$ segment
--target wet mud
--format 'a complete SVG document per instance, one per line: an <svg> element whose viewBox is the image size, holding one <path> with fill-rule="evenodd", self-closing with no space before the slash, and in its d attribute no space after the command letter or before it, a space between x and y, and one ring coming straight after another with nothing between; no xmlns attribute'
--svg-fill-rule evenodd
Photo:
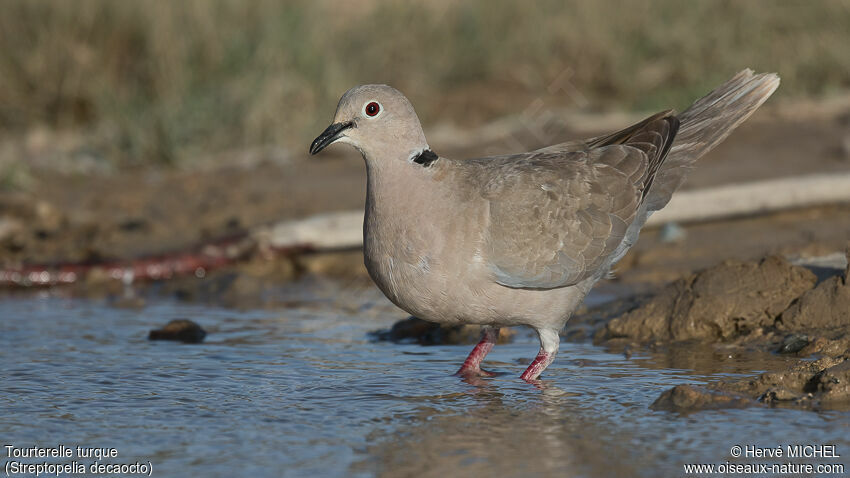
<svg viewBox="0 0 850 478"><path fill-rule="evenodd" d="M592 337L595 343L614 348L643 348L703 346L713 344L725 353L731 350L753 350L766 354L793 356L796 360L784 370L767 372L752 378L714 383L704 388L684 384L663 392L651 407L655 409L685 412L705 409L774 406L813 409L850 408L850 268L813 271L805 267L793 265L781 257L769 256L759 261L741 262L726 262L671 283L655 294L613 302L577 315L568 327L565 335L575 341ZM850 263L850 244L846 253Z"/></svg>
<svg viewBox="0 0 850 478"><path fill-rule="evenodd" d="M754 406L767 406L818 410L827 409L850 409L850 353L837 357L823 357L814 361L800 361L783 371L763 373L754 378L732 381L721 381L704 386L679 385L663 392L650 407L655 410L665 410L687 413L701 410L731 408L742 408Z"/></svg>
<svg viewBox="0 0 850 478"><path fill-rule="evenodd" d="M640 342L659 342L692 340L727 341L744 336L761 335L767 330L776 328L776 323L785 310L802 295L816 285L816 275L802 266L794 266L781 257L771 256L757 262L727 262L675 281L635 308L607 323L594 337L597 342L622 339Z"/></svg>

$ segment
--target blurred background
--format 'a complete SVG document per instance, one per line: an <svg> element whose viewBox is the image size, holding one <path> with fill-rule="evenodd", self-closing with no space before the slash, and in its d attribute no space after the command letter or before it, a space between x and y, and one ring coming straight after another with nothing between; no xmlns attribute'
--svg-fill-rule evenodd
<svg viewBox="0 0 850 478"><path fill-rule="evenodd" d="M849 154L847 95L850 83L850 4L847 0L734 2L726 0L630 2L613 1L467 2L333 1L148 1L144 2L4 0L0 29L0 262L7 265L102 261L150 255L247 232L260 225L330 210L355 209L363 204L363 165L354 152L334 146L324 158L308 160L306 150L311 140L330 122L339 96L355 84L388 83L406 93L416 107L432 145L442 154L459 156L521 150L620 127L642 115L672 107L680 110L745 67L780 73L783 86L756 119L781 121L752 133L742 153L710 156L719 165L695 176L690 186L805 172L808 167L826 171L846 169ZM818 159L800 157L800 151L820 155Z"/></svg>
<svg viewBox="0 0 850 478"><path fill-rule="evenodd" d="M219 155L224 151L270 145L301 153L331 117L338 97L354 84L390 83L409 95L426 125L443 122L471 126L516 113L545 90L568 67L571 82L587 103L564 106L645 111L685 106L744 67L778 72L783 80L781 99L825 97L850 87L850 5L846 0L766 2L705 1L603 2L542 1L529 5L512 2L395 2L364 0L343 3L316 1L187 1L113 2L105 0L70 2L6 0L0 26L0 116L6 165L16 160L7 143L38 136L62 140L59 156L85 156L114 166L179 164Z"/></svg>

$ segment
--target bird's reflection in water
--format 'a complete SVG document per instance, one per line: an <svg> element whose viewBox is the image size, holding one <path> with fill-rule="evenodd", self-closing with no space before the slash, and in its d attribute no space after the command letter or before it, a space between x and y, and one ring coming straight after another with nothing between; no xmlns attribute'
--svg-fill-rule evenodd
<svg viewBox="0 0 850 478"><path fill-rule="evenodd" d="M597 450L616 442L616 437L608 436L615 427L600 417L590 420L583 415L580 394L569 392L551 380L521 381L511 374L500 374L494 377L465 376L457 377L469 402L459 410L457 396L451 397L452 407L446 408L429 406L422 409L421 424L393 434L373 444L366 452L372 457L358 465L371 470L386 470L386 474L427 476L490 475L506 476L514 473L561 476L572 473L629 476L631 466L619 460L596 459Z"/></svg>

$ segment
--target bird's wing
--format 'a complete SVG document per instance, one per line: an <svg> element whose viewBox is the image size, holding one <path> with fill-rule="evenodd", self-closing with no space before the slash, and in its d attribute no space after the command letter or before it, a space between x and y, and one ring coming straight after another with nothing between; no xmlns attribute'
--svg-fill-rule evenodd
<svg viewBox="0 0 850 478"><path fill-rule="evenodd" d="M673 110L666 110L651 116L637 123L615 132L608 134L592 138L561 143L545 147L534 151L540 153L564 153L578 151L587 151L598 147L615 144L622 144L627 141L635 135L635 133L645 128L651 123L669 116L673 114Z"/></svg>
<svg viewBox="0 0 850 478"><path fill-rule="evenodd" d="M485 256L497 282L505 286L523 288L552 288L572 285L597 272L617 249L634 218L675 133L677 122L673 116L655 120L632 134L621 143L587 148L581 151L557 152L535 152L496 159L468 160L467 164L482 181L482 193L489 202L489 222L486 233Z"/></svg>

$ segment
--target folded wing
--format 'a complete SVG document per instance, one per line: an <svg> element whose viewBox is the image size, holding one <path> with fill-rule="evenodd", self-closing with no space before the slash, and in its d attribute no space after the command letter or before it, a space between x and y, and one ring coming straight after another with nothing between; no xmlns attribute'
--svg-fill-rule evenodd
<svg viewBox="0 0 850 478"><path fill-rule="evenodd" d="M609 266L611 257L620 246L629 226L634 220L676 133L678 122L668 111L620 132L578 144L560 145L531 153L466 161L475 174L485 175L482 191L490 206L485 256L497 282L508 287L545 289L573 285Z"/></svg>

